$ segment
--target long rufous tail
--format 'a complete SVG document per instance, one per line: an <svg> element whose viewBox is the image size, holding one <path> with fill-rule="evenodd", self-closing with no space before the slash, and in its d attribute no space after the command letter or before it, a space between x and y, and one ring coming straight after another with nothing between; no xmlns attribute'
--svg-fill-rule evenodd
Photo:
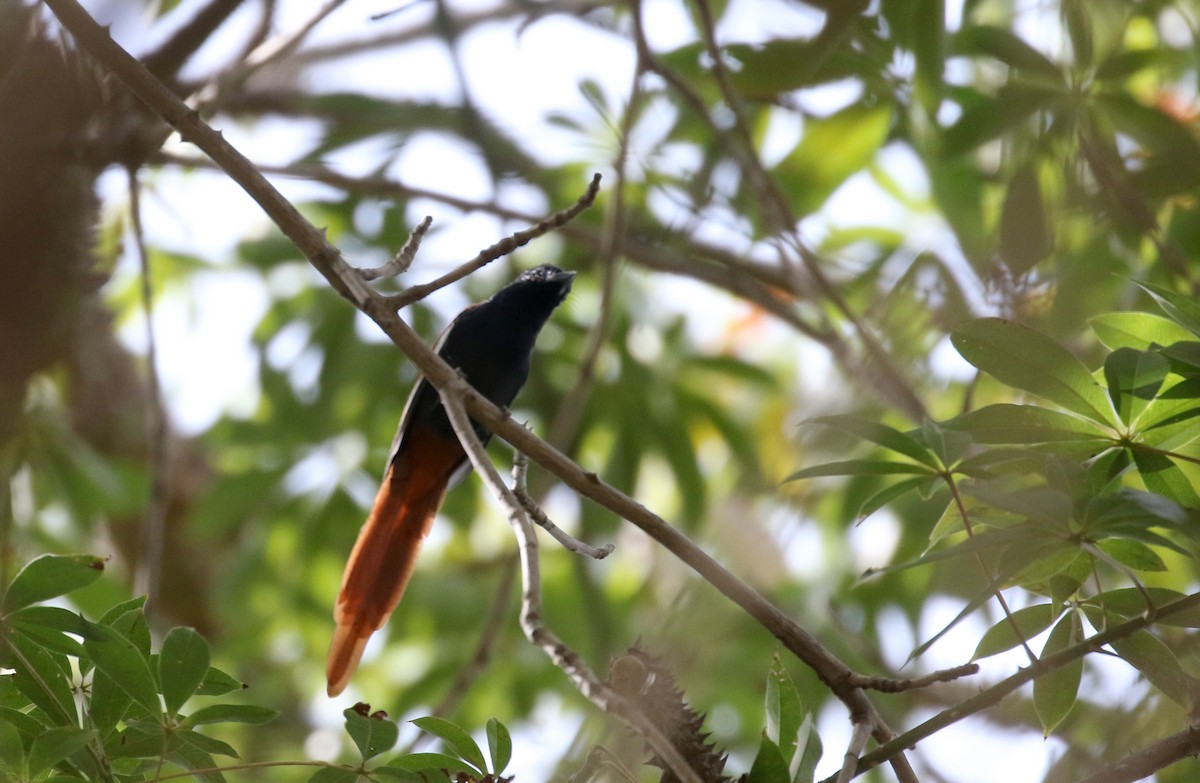
<svg viewBox="0 0 1200 783"><path fill-rule="evenodd" d="M332 698L343 691L357 667L369 637L385 623L399 602L415 567L418 552L431 527L446 490L449 477L462 452L451 450L459 444L454 442L429 449L415 449L399 454L389 467L369 517L360 532L347 564L334 614L336 627L327 658L327 693ZM407 458L413 452L422 455L419 461Z"/></svg>

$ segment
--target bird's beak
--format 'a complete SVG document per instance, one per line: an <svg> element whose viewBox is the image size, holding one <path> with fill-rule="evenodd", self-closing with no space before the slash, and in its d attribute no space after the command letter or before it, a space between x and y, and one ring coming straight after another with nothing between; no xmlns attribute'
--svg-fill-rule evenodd
<svg viewBox="0 0 1200 783"><path fill-rule="evenodd" d="M565 295L571 289L576 273L572 271L560 271L553 276L554 281L559 283L564 294Z"/></svg>

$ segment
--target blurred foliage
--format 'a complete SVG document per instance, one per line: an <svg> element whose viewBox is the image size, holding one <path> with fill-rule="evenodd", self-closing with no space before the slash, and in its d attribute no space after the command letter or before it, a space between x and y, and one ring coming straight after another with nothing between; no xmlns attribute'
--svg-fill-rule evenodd
<svg viewBox="0 0 1200 783"><path fill-rule="evenodd" d="M376 264L398 250L431 200L487 227L480 248L576 199L593 169L607 176L599 203L567 227L462 282L455 306L419 303L404 314L432 342L456 306L485 298L524 267L549 262L580 272L571 299L546 328L514 414L586 467L672 521L862 673L913 676L972 657L986 664L977 680L875 698L899 733L1030 663L1195 592L1200 415L1200 153L1196 6L1188 2L1097 0L1026 4L997 0L889 0L873 3L741 1L678 5L691 25L686 43L643 52L635 91L620 96L580 75L590 112L555 111L543 125L578 153L564 163L460 91L433 101L323 85L314 75L435 46L448 59L486 24L536 27L552 18L636 51L641 5L509 5L490 12L409 9L378 36L304 43L258 73L245 57L225 62L199 98L203 113L252 136L288 130L313 136L279 172L325 183L298 204L356 264ZM139 564L139 527L157 470L144 434L146 393L129 391L138 368L113 358L117 327L140 324L140 279L122 268L126 214L113 196L96 244L109 319L79 330L73 358L33 377L15 435L4 444L3 567L10 574L42 552L111 552L108 577L7 598L4 648L58 683L40 691L0 676L8 764L27 780L92 775L115 731L145 735L117 771L140 781L150 757L190 769L235 746L247 762L310 757L356 761L317 774L340 780L367 761L373 720L324 699L322 667L341 570L375 488L414 371L273 232L237 237L219 258L151 240L152 290L161 307L199 307L201 280L252 279L266 307L245 349L257 364L255 397L194 436L172 438L163 587L144 611L131 585ZM511 537L474 477L450 493L407 596L352 683L351 694L401 717L435 714L424 726L479 774L490 769L460 725L496 741L487 762L504 769L499 721L512 728L513 765L531 758L565 778L600 744L643 780L657 779L638 743L588 704L518 630ZM672 671L677 687L751 780L809 780L823 743L822 774L839 766L842 749L817 736L844 720L813 673L779 652L775 638L614 515L564 490L535 468L530 480L557 522L588 541L618 545L610 559L591 563L549 545L542 550L546 622L598 670L637 640ZM1195 610L1172 614L1090 656L1054 670L970 720L972 726L1050 736L1044 780L1076 780L1187 726L1200 698ZM219 740L193 730L177 711L204 681L168 682L155 658L170 644L252 686L253 703L279 713L269 724L225 727ZM420 135L446 140L488 178L485 200L465 199L450 176L437 194L410 185L396 163ZM134 678L101 727L77 719L70 687L93 667L111 679ZM179 159L149 157L155 191L187 186ZM426 281L462 259L422 255L401 282ZM1190 759L1157 772L1164 783L1197 776ZM738 38L745 16L777 19L779 26ZM918 745L915 763L954 779L956 773ZM131 671L104 645L137 646ZM1002 764L1010 734L995 731L992 766ZM183 12L159 2L151 31ZM191 232L214 231L201 211L185 215ZM312 769L282 767L271 779L307 779ZM713 18L720 59L703 36ZM504 443L491 444L498 463L512 460ZM163 740L179 724L190 741Z"/></svg>

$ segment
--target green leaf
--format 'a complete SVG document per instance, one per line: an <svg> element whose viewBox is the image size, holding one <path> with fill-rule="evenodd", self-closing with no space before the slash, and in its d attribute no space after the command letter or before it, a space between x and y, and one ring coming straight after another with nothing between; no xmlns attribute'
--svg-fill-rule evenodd
<svg viewBox="0 0 1200 783"><path fill-rule="evenodd" d="M1151 607L1147 606L1146 598L1147 594L1156 609L1186 597L1185 593L1158 587L1146 587L1142 590L1135 587L1114 589L1088 598L1089 604L1102 609L1109 615L1116 613L1122 620L1144 615ZM1200 628L1200 607L1195 607L1157 618L1155 623L1188 628Z"/></svg>
<svg viewBox="0 0 1200 783"><path fill-rule="evenodd" d="M210 656L208 644L201 635L193 629L185 627L176 627L169 632L163 641L158 658L158 667L163 696L168 712L174 715L199 688L208 672Z"/></svg>
<svg viewBox="0 0 1200 783"><path fill-rule="evenodd" d="M1200 336L1200 304L1188 296L1179 293L1170 289L1144 282L1135 283L1148 293L1156 302L1169 318L1195 336Z"/></svg>
<svg viewBox="0 0 1200 783"><path fill-rule="evenodd" d="M1092 65L1094 56L1094 42L1095 34L1091 10L1086 3L1075 0L1064 0L1061 6L1061 11L1071 43L1075 67L1080 70L1086 70Z"/></svg>
<svg viewBox="0 0 1200 783"><path fill-rule="evenodd" d="M208 696L220 696L235 691L243 690L249 686L221 670L210 667L195 695Z"/></svg>
<svg viewBox="0 0 1200 783"><path fill-rule="evenodd" d="M1015 276L1022 276L1051 254L1052 233L1048 221L1038 176L1036 163L1032 162L1019 168L1010 182L1001 213L999 232L999 250L1001 257Z"/></svg>
<svg viewBox="0 0 1200 783"><path fill-rule="evenodd" d="M931 486L938 480L925 477L917 477L893 483L863 501L857 512L857 518L861 520L867 518L879 509L896 499L912 491Z"/></svg>
<svg viewBox="0 0 1200 783"><path fill-rule="evenodd" d="M1190 189L1200 182L1200 144L1189 129L1172 116L1156 107L1144 105L1124 91L1096 93L1091 99L1094 105L1100 109L1118 131L1131 137L1151 153L1133 176L1133 185L1146 190L1143 195L1164 195ZM1157 287L1138 283L1148 290Z"/></svg>
<svg viewBox="0 0 1200 783"><path fill-rule="evenodd" d="M1069 662L1034 679L1034 706L1045 736L1049 736L1070 711L1076 702L1083 669L1082 657ZM1042 651L1042 657L1047 657L1070 647L1082 640L1082 625L1077 612L1068 612L1054 627Z"/></svg>
<svg viewBox="0 0 1200 783"><path fill-rule="evenodd" d="M916 63L916 71L914 81L915 93L921 105L930 116L935 115L943 93L943 74L945 66L945 18L946 12L944 0L920 0L911 3L912 23L912 49Z"/></svg>
<svg viewBox="0 0 1200 783"><path fill-rule="evenodd" d="M1121 640L1115 640L1109 643L1119 656L1143 674L1161 692L1187 710L1192 708L1200 691L1200 683L1183 670L1174 652L1164 643L1150 632L1143 630Z"/></svg>
<svg viewBox="0 0 1200 783"><path fill-rule="evenodd" d="M199 772L199 770L213 770L218 766L212 756L202 748L190 742L179 741L174 743L166 755L168 759L186 769L193 770L194 778L211 783L223 783L225 779L219 771Z"/></svg>
<svg viewBox="0 0 1200 783"><path fill-rule="evenodd" d="M220 755L232 758L241 758L236 750L231 746L223 741L213 738L190 729L180 729L174 733L174 737L179 741L192 746L208 754Z"/></svg>
<svg viewBox="0 0 1200 783"><path fill-rule="evenodd" d="M93 629L98 631L93 638L85 639L84 648L98 669L108 676L138 704L153 715L159 715L162 710L158 695L155 679L147 659L135 643L115 630L105 626L94 625Z"/></svg>
<svg viewBox="0 0 1200 783"><path fill-rule="evenodd" d="M1111 401L1121 419L1128 424L1135 422L1157 394L1169 370L1169 363L1160 353L1152 351L1140 351L1130 348L1118 348L1107 356L1104 366L1104 373Z"/></svg>
<svg viewBox="0 0 1200 783"><path fill-rule="evenodd" d="M449 750L477 769L484 770L486 766L482 752L469 733L446 719L430 716L409 721L419 728L443 740Z"/></svg>
<svg viewBox="0 0 1200 783"><path fill-rule="evenodd" d="M94 732L76 727L61 726L45 730L36 737L30 749L27 761L28 774L31 778L39 775L84 747L96 737Z"/></svg>
<svg viewBox="0 0 1200 783"><path fill-rule="evenodd" d="M954 37L953 41L955 53L971 56L989 56L1016 70L1028 72L1045 78L1052 83L1056 82L1065 88L1066 84L1060 67L1008 29L994 26L975 25L963 27Z"/></svg>
<svg viewBox="0 0 1200 783"><path fill-rule="evenodd" d="M811 712L807 712L798 730L796 738L797 751L794 755L789 765L789 769L793 783L811 783L814 778L816 767L823 753L823 746L819 735L816 730L815 719Z"/></svg>
<svg viewBox="0 0 1200 783"><path fill-rule="evenodd" d="M791 206L799 216L810 214L821 207L838 186L869 163L886 140L892 119L891 104L881 101L869 106L858 103L825 118L807 117L804 126L804 134L799 144L778 166L775 173L787 192L792 195Z"/></svg>
<svg viewBox="0 0 1200 783"><path fill-rule="evenodd" d="M1038 444L1064 442L1102 442L1112 440L1093 423L1055 410L1034 406L1002 403L987 406L958 416L944 423L945 427L968 433L974 442L981 444Z"/></svg>
<svg viewBox="0 0 1200 783"><path fill-rule="evenodd" d="M500 776L511 760L512 752L512 741L508 729L494 717L489 719L486 728L486 732L490 757L492 765L491 774L495 776Z"/></svg>
<svg viewBox="0 0 1200 783"><path fill-rule="evenodd" d="M814 466L797 471L786 477L782 483L817 477L840 476L876 476L901 474L934 475L932 471L926 466L883 460L863 460L849 460Z"/></svg>
<svg viewBox="0 0 1200 783"><path fill-rule="evenodd" d="M93 673L89 714L92 724L103 738L107 739L119 722L125 719L132 703L131 696L103 671L97 669Z"/></svg>
<svg viewBox="0 0 1200 783"><path fill-rule="evenodd" d="M1147 350L1154 346L1168 346L1177 342L1186 342L1194 339L1194 335L1172 320L1151 313L1135 312L1112 312L1098 315L1088 319L1089 325L1103 344L1112 350L1123 348L1130 348L1141 351Z"/></svg>
<svg viewBox="0 0 1200 783"><path fill-rule="evenodd" d="M26 564L17 574L9 585L2 603L0 613L4 614L43 601L60 596L87 585L99 578L104 569L104 559L88 555L43 555Z"/></svg>
<svg viewBox="0 0 1200 783"><path fill-rule="evenodd" d="M935 469L940 469L937 458L932 452L916 439L889 426L867 418L850 415L835 415L812 419L805 423L824 425L875 443Z"/></svg>
<svg viewBox="0 0 1200 783"><path fill-rule="evenodd" d="M345 728L361 754L363 762L390 750L395 745L398 735L398 726L381 714L367 715L360 713L355 707L344 710Z"/></svg>
<svg viewBox="0 0 1200 783"><path fill-rule="evenodd" d="M1122 81L1144 70L1162 67L1170 61L1173 52L1164 49L1151 48L1137 49L1115 52L1096 68L1095 79L1102 81Z"/></svg>
<svg viewBox="0 0 1200 783"><path fill-rule="evenodd" d="M12 681L18 691L56 723L62 725L77 725L78 721L73 691L73 678L70 663L65 655L50 652L18 632L6 632L0 638L7 648L8 665L15 670Z"/></svg>
<svg viewBox="0 0 1200 783"><path fill-rule="evenodd" d="M1183 507L1192 508L1200 507L1200 496L1192 485L1186 474L1166 455L1134 447L1131 451L1138 473L1149 490L1165 497Z"/></svg>
<svg viewBox="0 0 1200 783"><path fill-rule="evenodd" d="M764 735L761 740L759 749L744 783L792 783L788 765L777 745Z"/></svg>
<svg viewBox="0 0 1200 783"><path fill-rule="evenodd" d="M1011 618L1005 617L989 629L980 640L971 658L973 662L1008 650L1035 637L1051 625L1058 616L1058 612L1052 604L1040 604L1017 610L1011 613ZM1020 630L1020 637L1013 627L1014 622Z"/></svg>
<svg viewBox="0 0 1200 783"><path fill-rule="evenodd" d="M1041 396L1073 412L1100 423L1111 423L1110 407L1103 391L1083 364L1064 348L1033 329L1000 318L984 318L966 322L953 331L951 338L955 347L967 361L1006 384Z"/></svg>
<svg viewBox="0 0 1200 783"><path fill-rule="evenodd" d="M961 461L969 452L974 440L967 434L947 427L926 417L923 421L919 430L922 442L936 455L940 463L944 465L954 465Z"/></svg>
<svg viewBox="0 0 1200 783"><path fill-rule="evenodd" d="M1002 88L994 98L983 97L965 106L962 114L955 124L945 130L942 137L942 152L948 158L964 154L1018 126L1039 110L1048 107L1052 102L1061 98L1063 94L1058 90L1010 83Z"/></svg>
<svg viewBox="0 0 1200 783"><path fill-rule="evenodd" d="M23 769L25 764L25 750L20 733L9 717L11 714L25 715L7 707L4 714L0 714L0 774L6 769L13 771L14 777L17 770ZM37 731L43 730L39 724Z"/></svg>
<svg viewBox="0 0 1200 783"><path fill-rule="evenodd" d="M1167 566L1159 556L1148 546L1140 542L1126 539L1112 538L1097 542L1097 547L1119 563L1131 569L1139 571L1161 572L1167 570Z"/></svg>
<svg viewBox="0 0 1200 783"><path fill-rule="evenodd" d="M414 772L450 770L451 774L458 771L465 771L476 776L481 777L485 774L483 770L474 767L460 758L438 753L414 753L399 756L389 761L387 766Z"/></svg>
<svg viewBox="0 0 1200 783"><path fill-rule="evenodd" d="M355 783L358 779L359 775L356 770L342 766L331 766L319 768L309 779L309 783Z"/></svg>
<svg viewBox="0 0 1200 783"><path fill-rule="evenodd" d="M796 756L798 735L806 713L795 686L777 654L773 658L766 685L766 737L775 743L785 761Z"/></svg>
<svg viewBox="0 0 1200 783"><path fill-rule="evenodd" d="M80 642L65 633L80 633L85 623L78 614L59 607L34 605L15 611L5 618L4 625L8 628L21 633L30 640L49 651L77 657L84 652Z"/></svg>
<svg viewBox="0 0 1200 783"><path fill-rule="evenodd" d="M182 726L192 726L217 723L230 723L260 724L270 721L279 715L278 710L256 705L216 704L199 709L187 716L182 722Z"/></svg>

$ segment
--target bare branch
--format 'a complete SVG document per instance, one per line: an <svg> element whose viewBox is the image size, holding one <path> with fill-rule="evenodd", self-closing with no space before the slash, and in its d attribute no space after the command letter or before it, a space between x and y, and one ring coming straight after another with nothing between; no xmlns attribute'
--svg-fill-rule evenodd
<svg viewBox="0 0 1200 783"><path fill-rule="evenodd" d="M619 694L599 679L576 652L563 643L541 620L540 578L536 535L532 524L517 499L500 477L476 434L462 401L470 388L462 377L456 375L456 382L439 387L439 393L450 421L475 470L504 508L518 541L523 585L521 617L521 626L530 642L544 651L559 668L563 670L583 695L601 709L622 719L641 735L682 783L702 783L699 776L657 726Z"/></svg>
<svg viewBox="0 0 1200 783"><path fill-rule="evenodd" d="M869 677L857 675L851 680L856 686L865 689L878 691L884 693L897 693L924 688L937 683L949 682L978 673L979 669L978 664L971 663L937 671L918 678L899 679L880 677Z"/></svg>
<svg viewBox="0 0 1200 783"><path fill-rule="evenodd" d="M571 206L552 214L528 229L519 231L482 251L473 259L429 283L409 287L401 293L387 298L387 305L393 309L398 310L424 298L431 293L466 277L494 260L509 254L533 240L566 224L592 204L599 190L601 175L597 173L593 177L585 193Z"/></svg>
<svg viewBox="0 0 1200 783"><path fill-rule="evenodd" d="M536 524L544 529L567 550L598 560L604 559L614 551L615 547L611 543L597 548L576 539L568 534L552 522L528 491L527 484L528 457L522 453L516 452L512 473L514 481L513 492L515 497L525 511Z"/></svg>
<svg viewBox="0 0 1200 783"><path fill-rule="evenodd" d="M139 261L141 280L141 299L147 342L146 369L148 396L147 427L151 453L151 485L141 532L135 582L137 591L148 596L148 609L157 608L165 547L165 529L169 489L170 461L167 421L158 374L157 343L153 321L154 307L149 254L146 246L142 220L140 184L136 168L131 167L128 172L130 204L130 228Z"/></svg>
<svg viewBox="0 0 1200 783"><path fill-rule="evenodd" d="M1184 730L1169 736L1146 748L1107 765L1100 771L1086 779L1081 783L1132 783L1146 778L1185 758L1200 756L1200 726L1191 726Z"/></svg>
<svg viewBox="0 0 1200 783"><path fill-rule="evenodd" d="M854 777L858 759L870 737L872 727L866 723L856 723L853 728L853 732L844 757L843 765L838 775L836 783L848 783Z"/></svg>
<svg viewBox="0 0 1200 783"><path fill-rule="evenodd" d="M891 758L894 753L901 752L948 726L998 703L1005 697L1025 684L1048 672L1059 668L1087 654L1101 649L1110 642L1126 638L1160 620L1181 612L1200 606L1200 593L1194 593L1158 608L1152 617L1142 616L1111 627L1073 646L1042 658L961 703L944 710L928 720L860 758L858 773L861 773ZM831 778L822 783L833 783Z"/></svg>
<svg viewBox="0 0 1200 783"><path fill-rule="evenodd" d="M376 268L359 268L359 273L364 280L370 281L383 277L394 277L407 271L414 259L423 238L432 224L432 216L427 216L413 230L402 248L386 263Z"/></svg>

